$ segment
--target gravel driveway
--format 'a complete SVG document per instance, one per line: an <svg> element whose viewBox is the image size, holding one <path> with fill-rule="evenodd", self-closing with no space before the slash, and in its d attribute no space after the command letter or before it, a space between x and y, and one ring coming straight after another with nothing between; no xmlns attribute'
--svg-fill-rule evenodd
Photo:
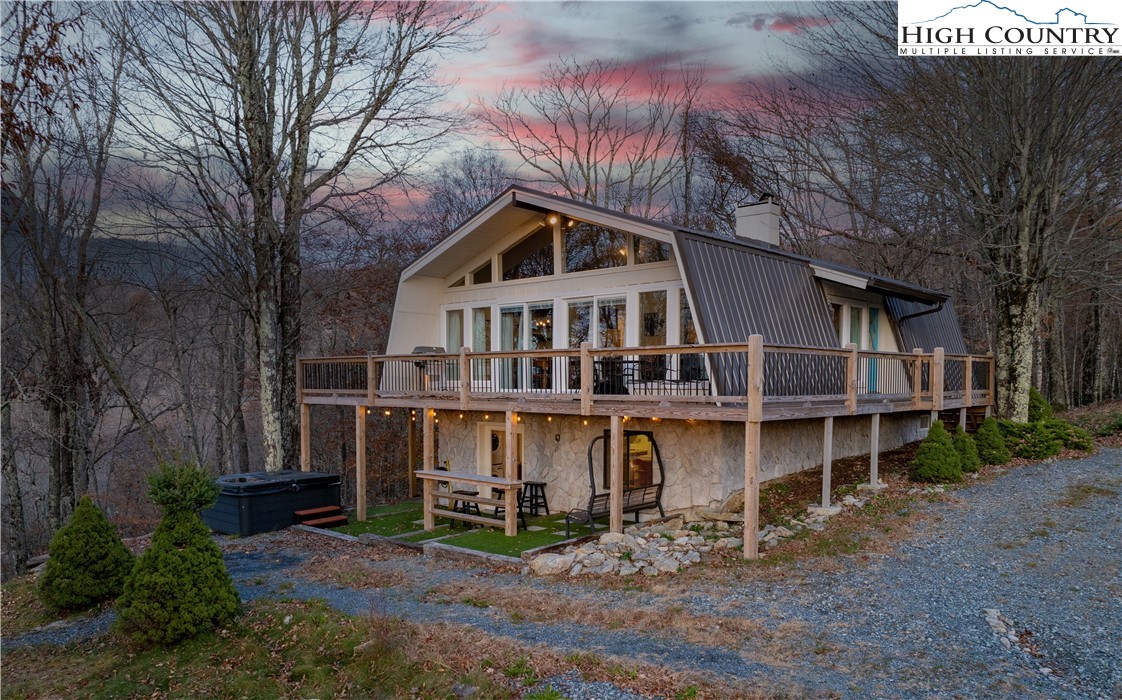
<svg viewBox="0 0 1122 700"><path fill-rule="evenodd" d="M589 651L639 660L677 671L695 671L785 695L855 698L1122 698L1122 450L1104 448L1090 458L1042 463L1003 472L990 482L971 483L948 500L916 506L926 515L892 555L840 557L830 567L804 561L779 576L759 577L732 584L697 583L670 596L650 591L609 590L564 579L549 581L406 554L379 558L367 565L402 583L386 589L361 591L305 580L300 572L309 550L276 550L276 542L255 548L251 537L240 551L227 553L227 564L245 600L274 595L322 598L344 613L365 614L375 610L417 621L443 621L473 625L489 633L566 652ZM675 606L690 615L747 617L769 631L790 630L779 655L773 640L744 639L740 646L687 641L662 634L564 622L515 621L498 608L482 608L455 600L434 600L433 589L459 583L481 584L607 608ZM550 679L571 698L634 698L607 683L586 683L571 675Z"/></svg>

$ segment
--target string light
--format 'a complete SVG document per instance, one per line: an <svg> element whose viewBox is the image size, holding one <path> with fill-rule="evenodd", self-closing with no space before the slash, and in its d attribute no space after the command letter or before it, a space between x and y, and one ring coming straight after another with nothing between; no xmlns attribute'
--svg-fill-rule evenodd
<svg viewBox="0 0 1122 700"><path fill-rule="evenodd" d="M459 415L460 420L461 418L462 420L464 416L461 412Z"/></svg>
<svg viewBox="0 0 1122 700"><path fill-rule="evenodd" d="M388 417L389 416L391 416L391 412L389 409L385 409L387 410L384 410L384 415Z"/></svg>
<svg viewBox="0 0 1122 700"><path fill-rule="evenodd" d="M583 422L583 425L586 426L588 425L588 421L586 418Z"/></svg>
<svg viewBox="0 0 1122 700"><path fill-rule="evenodd" d="M548 416L547 421L548 422L552 422L552 416Z"/></svg>

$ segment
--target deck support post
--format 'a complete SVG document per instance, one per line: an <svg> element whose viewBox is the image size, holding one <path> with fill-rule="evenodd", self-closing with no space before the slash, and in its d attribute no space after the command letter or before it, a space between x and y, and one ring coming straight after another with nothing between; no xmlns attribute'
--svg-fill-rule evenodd
<svg viewBox="0 0 1122 700"><path fill-rule="evenodd" d="M623 533L623 441L622 418L618 414L610 417L610 481L609 485L610 497L610 531L614 533Z"/></svg>
<svg viewBox="0 0 1122 700"><path fill-rule="evenodd" d="M820 505L824 508L829 508L831 492L833 432L833 416L824 418L823 468L822 485L822 495Z"/></svg>
<svg viewBox="0 0 1122 700"><path fill-rule="evenodd" d="M959 419L958 423L961 428L966 432L967 426L967 417L968 409L964 407L959 410Z"/></svg>
<svg viewBox="0 0 1122 700"><path fill-rule="evenodd" d="M516 473L518 464L517 439L517 426L518 418L516 412L508 410L505 415L504 472L504 478L511 479L517 479L522 476Z"/></svg>
<svg viewBox="0 0 1122 700"><path fill-rule="evenodd" d="M749 345L747 359L747 389L748 419L745 423L744 511L743 556L746 559L758 559L759 498L760 450L763 395L763 366L764 358L762 335L751 335L748 340Z"/></svg>
<svg viewBox="0 0 1122 700"><path fill-rule="evenodd" d="M417 481L415 473L416 467L416 430L415 417L411 414L407 416L407 472L409 497L414 499L417 495Z"/></svg>
<svg viewBox="0 0 1122 700"><path fill-rule="evenodd" d="M435 427L434 423L435 415L435 411L427 407L423 407L422 434L422 468L425 472L434 470L435 464Z"/></svg>
<svg viewBox="0 0 1122 700"><path fill-rule="evenodd" d="M431 531L435 529L435 518L433 513L433 509L435 505L434 491L435 485L434 481L426 478L422 480L423 500L423 529L426 531Z"/></svg>
<svg viewBox="0 0 1122 700"><path fill-rule="evenodd" d="M996 405L996 393L995 380L996 366L994 354L991 350L987 355L988 374L987 383L988 390L987 395L986 418L992 416L992 407Z"/></svg>
<svg viewBox="0 0 1122 700"><path fill-rule="evenodd" d="M356 496L356 521L366 521L366 484L367 480L366 467L366 406L358 405L355 410L356 470L355 482Z"/></svg>
<svg viewBox="0 0 1122 700"><path fill-rule="evenodd" d="M869 480L868 484L859 484L858 489L862 491L870 491L875 493L880 490L879 473L879 449L880 413L873 413L871 416L870 428L869 463Z"/></svg>
<svg viewBox="0 0 1122 700"><path fill-rule="evenodd" d="M310 405L305 403L300 403L300 471L307 472L311 470L310 433Z"/></svg>

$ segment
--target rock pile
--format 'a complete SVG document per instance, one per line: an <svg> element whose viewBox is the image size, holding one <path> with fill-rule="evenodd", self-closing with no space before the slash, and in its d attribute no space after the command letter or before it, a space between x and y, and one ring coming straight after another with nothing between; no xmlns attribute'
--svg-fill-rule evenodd
<svg viewBox="0 0 1122 700"><path fill-rule="evenodd" d="M555 575L567 573L571 576L586 574L627 576L639 573L649 576L678 571L702 560L702 556L737 550L744 544L742 538L725 522L694 523L687 528L684 517L677 516L661 521L627 527L624 533L606 533L581 545L568 547L559 554L544 554L537 557L530 563L530 570L537 575Z"/></svg>
<svg viewBox="0 0 1122 700"><path fill-rule="evenodd" d="M743 491L738 491L714 508L694 507L670 518L626 528L624 533L607 533L577 546L569 546L560 553L541 554L530 562L529 570L536 575L612 575L627 576L639 573L650 576L673 572L697 563L707 556L731 555L743 549ZM783 525L767 525L757 533L760 547L768 549L775 547L781 540L794 537L804 530L818 532L825 529L831 511L811 506L802 518L792 518ZM865 505L867 498L845 495L839 504L846 508L859 508Z"/></svg>

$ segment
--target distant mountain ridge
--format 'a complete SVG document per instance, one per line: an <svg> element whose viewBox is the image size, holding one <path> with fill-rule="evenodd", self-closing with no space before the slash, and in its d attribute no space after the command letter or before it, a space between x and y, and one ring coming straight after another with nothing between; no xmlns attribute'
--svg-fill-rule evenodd
<svg viewBox="0 0 1122 700"><path fill-rule="evenodd" d="M937 17L917 23L921 24L935 22L945 18L954 13L971 10L985 10L991 8L998 11L1011 14L1024 21L1036 25L1060 25L1062 14L1067 13L1071 15L1073 20L1077 22L1080 17L1083 25L1108 25L1112 23L1089 22L1086 14L1067 7L1063 7L1057 10L1054 15L1055 19L1051 21L1041 21L1035 20L1010 7L997 4L991 0L979 0L978 2L968 5L957 6Z"/></svg>

